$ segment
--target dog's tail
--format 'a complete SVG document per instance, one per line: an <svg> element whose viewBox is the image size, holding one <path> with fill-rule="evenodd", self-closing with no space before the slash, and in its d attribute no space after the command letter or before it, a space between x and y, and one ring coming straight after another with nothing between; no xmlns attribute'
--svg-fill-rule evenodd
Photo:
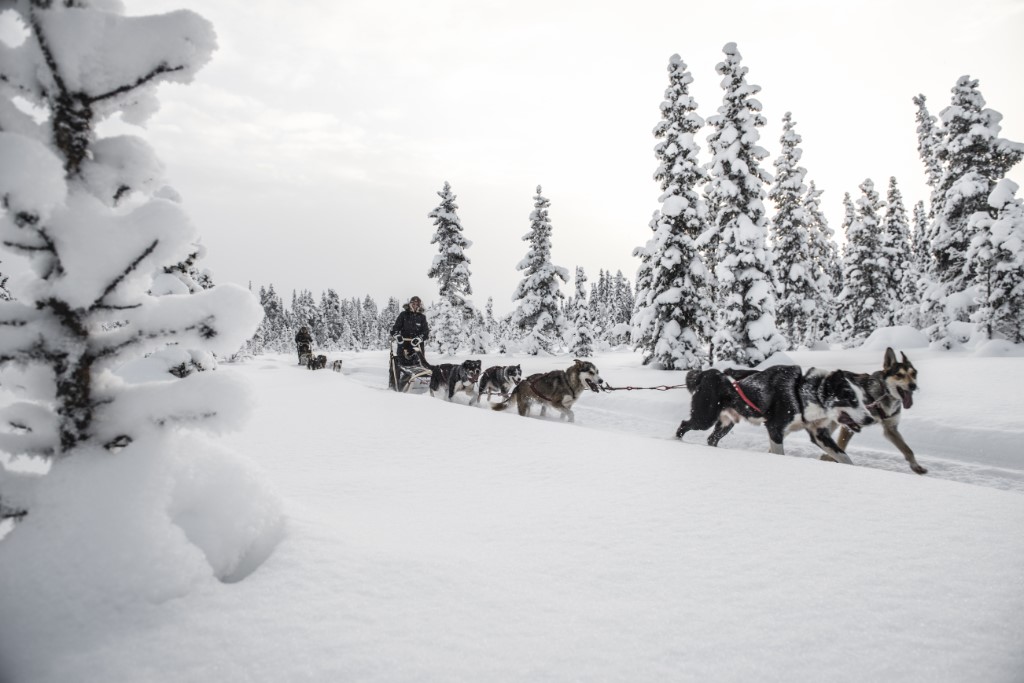
<svg viewBox="0 0 1024 683"><path fill-rule="evenodd" d="M503 411L507 409L519 391L519 387L518 385L510 392L509 396L499 403L494 403L490 404L491 409L497 411Z"/></svg>

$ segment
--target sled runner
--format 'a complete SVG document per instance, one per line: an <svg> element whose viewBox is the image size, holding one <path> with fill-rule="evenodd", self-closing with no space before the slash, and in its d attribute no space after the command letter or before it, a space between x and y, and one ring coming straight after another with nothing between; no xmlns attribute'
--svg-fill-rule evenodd
<svg viewBox="0 0 1024 683"><path fill-rule="evenodd" d="M312 357L312 345L307 342L299 342L297 345L299 365L308 366L309 362Z"/></svg>
<svg viewBox="0 0 1024 683"><path fill-rule="evenodd" d="M423 351L423 341L418 337L409 338L403 337L397 337L392 340L390 351L389 366L389 388L395 391L404 393L413 388L426 390L429 386L432 374L432 368L426 360Z"/></svg>

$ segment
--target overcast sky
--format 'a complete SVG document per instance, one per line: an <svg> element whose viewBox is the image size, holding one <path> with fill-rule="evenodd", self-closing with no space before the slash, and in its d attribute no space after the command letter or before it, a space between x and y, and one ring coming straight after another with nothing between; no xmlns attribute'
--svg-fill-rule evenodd
<svg viewBox="0 0 1024 683"><path fill-rule="evenodd" d="M436 282L425 277L437 248L429 243L435 228L427 215L440 201L436 194L447 180L456 194L472 271L473 300L481 308L492 295L498 314L511 309L537 184L551 202L552 260L571 271L582 265L592 282L601 267L636 277L632 249L648 240L650 214L658 207L652 129L659 119L670 56L678 52L691 70L701 117L714 116L723 96L715 69L727 42L736 42L768 118L760 142L775 159L783 113L793 111L809 178L825 191L823 206L834 230L840 228L843 192L859 195L858 184L870 177L883 195L890 176L897 176L908 208L925 196L922 166L917 156L913 96L923 92L933 115L949 104L950 90L963 73L979 79L988 106L1003 114L1003 137L1024 142L1024 90L1021 86L1024 1L976 0L969 11L961 0L826 2L749 0L715 4L673 1L397 0L128 0L128 14L147 14L187 7L213 21L221 48L191 86L162 86L161 108L142 134L152 142L204 237L215 280L274 286L288 301L293 289L336 289L342 297L436 297ZM697 136L706 157L707 129ZM1011 177L1024 186L1024 174L1017 168Z"/></svg>

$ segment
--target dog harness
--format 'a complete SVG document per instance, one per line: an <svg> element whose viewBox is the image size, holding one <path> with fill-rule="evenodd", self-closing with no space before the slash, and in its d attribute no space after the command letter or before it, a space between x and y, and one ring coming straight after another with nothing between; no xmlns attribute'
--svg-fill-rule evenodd
<svg viewBox="0 0 1024 683"><path fill-rule="evenodd" d="M865 408L870 412L875 412L883 419L889 419L898 413L902 407L898 401L893 400L891 396L885 394L869 404L865 404ZM896 409L891 413L886 412L884 405L891 402L896 403Z"/></svg>
<svg viewBox="0 0 1024 683"><path fill-rule="evenodd" d="M554 399L545 395L541 392L537 390L536 385L536 380L529 382L531 389L540 397L547 402L553 404L555 403ZM577 397L574 391L571 386L567 384L568 389L574 400L575 401Z"/></svg>
<svg viewBox="0 0 1024 683"><path fill-rule="evenodd" d="M733 379L732 385L735 390L741 399L752 409L758 414L762 414L764 412L756 405L745 395L737 381Z"/></svg>

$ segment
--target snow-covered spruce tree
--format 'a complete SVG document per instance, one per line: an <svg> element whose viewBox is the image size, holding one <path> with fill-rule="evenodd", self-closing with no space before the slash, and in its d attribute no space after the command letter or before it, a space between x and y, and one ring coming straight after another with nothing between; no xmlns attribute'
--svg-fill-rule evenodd
<svg viewBox="0 0 1024 683"><path fill-rule="evenodd" d="M259 295L260 301L264 314L255 336L261 340L261 348L260 353L265 352L282 353L294 350L294 334L281 297L271 283L267 288L261 287Z"/></svg>
<svg viewBox="0 0 1024 683"><path fill-rule="evenodd" d="M170 294L189 294L212 288L214 284L210 271L199 267L199 262L206 256L206 248L200 243L196 243L187 257L178 263L162 267L151 285L150 293L155 296L162 296ZM194 371L213 370L217 364L217 359L213 354L201 349L186 349L174 342L155 351L148 356L150 366L157 369L162 365L166 367L167 372L177 377L183 377ZM163 198L180 202L181 198L177 192L169 192L167 187L158 194ZM232 354L225 354L225 357L238 357L238 351Z"/></svg>
<svg viewBox="0 0 1024 683"><path fill-rule="evenodd" d="M43 609L64 609L34 603L32 593L61 594L62 586L34 586L33 562L51 562L55 546L70 567L63 590L76 595L132 592L135 599L165 599L182 594L204 578L232 576L250 544L267 529L268 517L248 518L256 494L251 478L194 431L230 429L246 414L246 403L229 375L217 372L196 373L182 379L147 377L131 364L168 343L224 354L236 351L257 326L262 311L250 291L234 285L221 285L192 294L153 296L154 275L187 259L196 245L196 231L179 203L162 197L163 168L147 143L133 136L98 137L96 124L118 113L127 123L140 123L157 108L156 85L169 81L188 82L216 48L211 24L188 10L150 17L124 17L115 3L73 0L57 3L25 0L3 3L25 30L26 40L15 46L0 43L0 241L5 252L27 259L28 271L13 284L17 301L0 303L0 360L6 385L12 373L24 390L0 411L0 448L10 456L35 456L51 462L46 476L27 475L18 468L0 467L0 503L6 511L28 512L23 522L0 543L0 610L9 626ZM208 464L245 491L236 501L217 500L194 486L209 474ZM198 535L182 515L218 514L253 532L245 538L212 520ZM0 658L6 664L18 645L5 631ZM39 121L12 104L17 97L46 115ZM121 565L126 560L108 545L132 549L131 569ZM96 605L134 604L132 600L98 599ZM116 576L94 570L96 562L106 563ZM125 583L117 569L132 573Z"/></svg>
<svg viewBox="0 0 1024 683"><path fill-rule="evenodd" d="M489 296L485 305L484 326L485 333L493 340L497 338L498 328L498 322L495 318L494 313L494 306L493 297Z"/></svg>
<svg viewBox="0 0 1024 683"><path fill-rule="evenodd" d="M594 337L593 326L587 304L586 276L583 267L577 266L575 270L575 294L567 308L571 315L570 322L570 338L568 344L570 355L581 358L593 356L594 350Z"/></svg>
<svg viewBox="0 0 1024 683"><path fill-rule="evenodd" d="M941 141L941 132L937 125L936 117L929 113L926 103L926 98L922 93L912 99L917 108L916 119L917 120L918 150L919 156L925 168L925 178L932 195L929 207L929 217L933 216L938 199L936 194L941 183L943 170L942 165L938 158L938 148Z"/></svg>
<svg viewBox="0 0 1024 683"><path fill-rule="evenodd" d="M588 307L591 319L594 324L594 329L596 340L599 344L604 343L608 337L610 326L608 322L612 316L608 306L608 292L607 287L608 279L605 270L601 268L596 281L591 283L590 294L588 300Z"/></svg>
<svg viewBox="0 0 1024 683"><path fill-rule="evenodd" d="M819 273L813 264L808 223L810 218L806 211L805 200L809 188L803 183L807 170L798 165L803 152L798 146L802 140L795 128L791 113L785 112L780 153L774 162L776 173L769 195L776 209L771 225L778 286L777 323L780 330L794 347L808 339L811 335L818 296Z"/></svg>
<svg viewBox="0 0 1024 683"><path fill-rule="evenodd" d="M630 344L630 321L635 301L632 285L624 275L621 270L617 270L612 282L611 297L611 306L613 313L611 321L613 340L614 344Z"/></svg>
<svg viewBox="0 0 1024 683"><path fill-rule="evenodd" d="M821 210L820 198L823 192L817 189L815 183L811 181L804 199L804 213L807 229L809 255L813 272L812 309L809 326L803 339L791 341L795 343L802 343L810 347L829 338L835 328L836 311L835 294L841 291L842 270L837 247L833 237L834 233Z"/></svg>
<svg viewBox="0 0 1024 683"><path fill-rule="evenodd" d="M654 239L661 216L660 210L655 210L648 225L653 234L643 246L633 248L632 256L640 260L636 275L636 288L634 302L634 306L631 317L631 329L630 333L635 349L653 348L653 337L655 329L652 304L653 300L653 292L651 288L653 269L653 254L656 244Z"/></svg>
<svg viewBox="0 0 1024 683"><path fill-rule="evenodd" d="M541 352L552 353L558 341L564 336L566 325L560 311L564 296L559 285L568 281L568 270L551 263L551 242L552 226L548 217L549 200L542 195L542 188L538 185L534 199L534 209L530 214L531 229L522 239L530 244L527 254L517 265L517 270L524 272L524 276L517 287L512 299L516 306L512 316L513 325L523 334L521 341L524 352L535 355Z"/></svg>
<svg viewBox="0 0 1024 683"><path fill-rule="evenodd" d="M888 289L892 297L885 321L885 325L901 325L910 323L918 306L916 295L916 287L920 279L919 274L914 267L915 261L911 243L911 233L909 221L896 178L890 176L883 225L883 252L888 260Z"/></svg>
<svg viewBox="0 0 1024 683"><path fill-rule="evenodd" d="M658 141L654 149L658 165L654 174L662 191L659 200L662 206L653 225L654 235L645 247L634 252L642 254L645 283L637 291L637 303L630 326L635 331L634 346L642 351L645 364L653 363L667 369L699 368L706 363L714 324L713 281L697 246L697 240L707 229L707 209L699 190L707 180L707 172L698 162L699 146L694 138L705 122L696 112L697 104L688 91L693 78L679 55L673 55L668 64L669 82L661 108L662 118L653 130Z"/></svg>
<svg viewBox="0 0 1024 683"><path fill-rule="evenodd" d="M939 187L940 202L936 207L930 238L934 257L934 288L928 293L931 313L938 322L931 332L932 340L953 341L948 329L950 321L966 321L976 293L966 291L975 280L966 254L978 223L972 220L974 213L989 211L988 199L998 181L1024 157L1024 145L1000 137L1001 114L985 107L985 101L978 87L978 80L963 75L953 88L951 105L940 112L942 125L941 138L936 147L936 157L942 165L943 171Z"/></svg>
<svg viewBox="0 0 1024 683"><path fill-rule="evenodd" d="M918 329L924 329L934 322L926 320L926 295L932 286L930 279L933 269L931 264L932 258L930 246L929 233L931 222L923 201L919 201L914 205L913 214L913 229L911 235L912 270L917 279L914 285L911 296L914 305L905 309L906 323Z"/></svg>
<svg viewBox="0 0 1024 683"><path fill-rule="evenodd" d="M876 328L885 324L891 304L891 293L888 287L888 260L883 250L883 233L879 213L882 203L872 181L867 179L860 185L863 195L856 203L857 213L847 230L843 262L844 289L839 296L840 310L842 314L839 325L845 343L852 344L862 341Z"/></svg>
<svg viewBox="0 0 1024 683"><path fill-rule="evenodd" d="M710 218L718 243L715 272L719 285L719 325L714 337L714 359L723 359L753 367L787 345L777 330L775 319L776 302L772 277L772 257L767 245L767 220L764 205L765 185L772 182L772 177L758 165L769 153L757 144L759 138L757 128L765 125L760 102L753 97L761 88L746 82L747 68L741 65L741 57L734 42L724 46L726 59L715 67L723 77L721 84L725 92L719 113L707 120L714 130L708 139L712 157L709 167L710 181L707 187L708 202L717 212Z"/></svg>
<svg viewBox="0 0 1024 683"><path fill-rule="evenodd" d="M303 288L301 291L293 290L291 307L292 321L296 331L303 326L308 326L315 342L318 346L323 342L322 323L318 307L311 291Z"/></svg>
<svg viewBox="0 0 1024 683"><path fill-rule="evenodd" d="M389 325L386 329L381 329L377 302L367 294L363 299L362 304L362 327L360 332L361 346L365 349L378 349L383 347L383 337L387 330L391 330Z"/></svg>
<svg viewBox="0 0 1024 683"><path fill-rule="evenodd" d="M1024 342L1024 202L1014 196L1020 186L1005 177L997 183L989 198L990 213L974 213L974 235L966 256L967 263L973 264L977 309L971 316L971 321L977 323L985 332L989 339L1004 338L1018 344Z"/></svg>
<svg viewBox="0 0 1024 683"><path fill-rule="evenodd" d="M319 306L318 317L322 322L322 338L321 348L325 350L340 350L340 341L343 331L343 324L341 314L341 301L337 291L329 287L321 296ZM293 338L291 346L295 345Z"/></svg>
<svg viewBox="0 0 1024 683"><path fill-rule="evenodd" d="M463 228L457 213L458 205L449 183L445 182L442 190L437 193L442 202L428 214L434 220L435 232L431 239L431 244L436 244L438 251L428 272L428 277L437 279L440 300L429 308L432 340L442 353L453 354L463 345L467 343L475 312L467 297L472 293L470 279L469 260L463 252L473 244L463 236Z"/></svg>

